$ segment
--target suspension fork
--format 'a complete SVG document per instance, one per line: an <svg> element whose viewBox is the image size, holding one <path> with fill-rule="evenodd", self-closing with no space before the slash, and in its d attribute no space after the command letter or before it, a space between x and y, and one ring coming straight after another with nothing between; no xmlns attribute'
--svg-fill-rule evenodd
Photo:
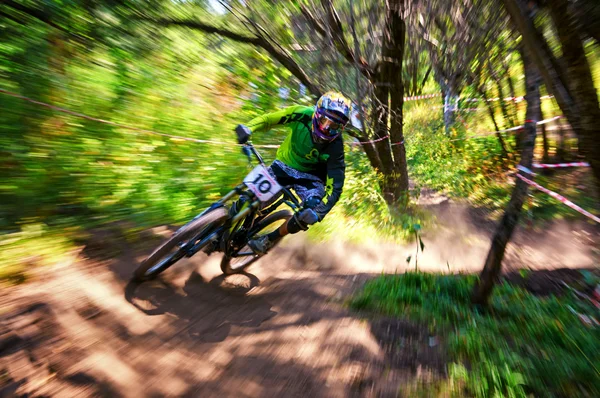
<svg viewBox="0 0 600 398"><path fill-rule="evenodd" d="M252 203L247 202L243 204L242 208L231 220L232 227L233 226L237 226L237 223L245 219L245 217L249 215L252 212L259 207L260 203L257 199L251 202Z"/></svg>
<svg viewBox="0 0 600 398"><path fill-rule="evenodd" d="M237 186L224 196L217 202L215 202L221 204L219 205L224 205L225 203L236 195L240 195L244 193L244 190L245 184L240 184Z"/></svg>
<svg viewBox="0 0 600 398"><path fill-rule="evenodd" d="M260 201L251 196L249 201L246 201L242 206L239 212L229 219L227 223L224 227L224 230L220 239L220 250L224 252L228 250L229 242L238 229L250 218L250 223L252 223L254 218L253 214L260 205Z"/></svg>

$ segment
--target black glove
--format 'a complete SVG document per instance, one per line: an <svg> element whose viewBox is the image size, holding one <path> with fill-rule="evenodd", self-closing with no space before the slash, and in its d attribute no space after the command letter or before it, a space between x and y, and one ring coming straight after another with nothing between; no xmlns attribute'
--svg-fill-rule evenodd
<svg viewBox="0 0 600 398"><path fill-rule="evenodd" d="M318 214L312 209L308 208L299 212L297 216L300 221L307 225L311 225L314 224L319 221L319 217Z"/></svg>
<svg viewBox="0 0 600 398"><path fill-rule="evenodd" d="M238 143L241 144L245 144L249 139L251 135L251 132L249 128L244 125L240 124L235 128L235 131L237 135Z"/></svg>
<svg viewBox="0 0 600 398"><path fill-rule="evenodd" d="M251 149L247 146L244 145L242 148L242 153L247 156L249 162L253 161L251 157L252 153Z"/></svg>
<svg viewBox="0 0 600 398"><path fill-rule="evenodd" d="M306 209L315 209L321 202L321 198L320 198L316 196L313 196L309 198L303 203L303 207Z"/></svg>

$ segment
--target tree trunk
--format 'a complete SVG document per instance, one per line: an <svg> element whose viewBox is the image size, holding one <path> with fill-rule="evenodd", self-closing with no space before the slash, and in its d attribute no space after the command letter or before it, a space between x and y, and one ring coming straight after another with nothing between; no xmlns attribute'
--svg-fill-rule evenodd
<svg viewBox="0 0 600 398"><path fill-rule="evenodd" d="M514 123L509 114L507 106L506 101L504 101L504 89L501 81L498 77L495 71L494 72L491 66L489 68L492 77L496 85L499 99L499 105L501 109L504 120L504 127L508 126L513 127Z"/></svg>
<svg viewBox="0 0 600 398"><path fill-rule="evenodd" d="M511 111L510 113L512 124L516 125L518 118L515 85L514 87L513 79L511 78L509 66L505 59L503 59L503 65L504 73L508 86L509 90L509 94L511 98L510 105Z"/></svg>
<svg viewBox="0 0 600 398"><path fill-rule="evenodd" d="M450 130L456 122L456 113L458 109L459 94L454 88L449 85L444 92L444 120L445 130L446 134L449 134Z"/></svg>
<svg viewBox="0 0 600 398"><path fill-rule="evenodd" d="M549 144L547 136L546 125L547 124L544 124L540 125L542 135L543 145L543 149L542 162L545 163L549 163L550 159L549 158ZM544 120L544 115L540 105L540 119Z"/></svg>
<svg viewBox="0 0 600 398"><path fill-rule="evenodd" d="M569 4L568 0L552 0L548 3L561 45L563 53L563 58L567 66L568 85L580 112L578 120L573 121L568 119L578 139L580 152L585 155L592 168L599 190L600 186L600 106L590 67L585 52L577 22L568 8Z"/></svg>
<svg viewBox="0 0 600 398"><path fill-rule="evenodd" d="M375 171L379 173L383 173L383 167L380 159L375 147L375 145L368 140L364 139L359 139L359 141L368 158L371 165L375 170Z"/></svg>
<svg viewBox="0 0 600 398"><path fill-rule="evenodd" d="M597 44L600 44L600 3L596 0L580 0L571 2L571 6L583 33L588 36L596 40Z"/></svg>
<svg viewBox="0 0 600 398"><path fill-rule="evenodd" d="M567 69L562 67L560 62L554 56L542 34L534 25L532 20L527 11L527 3L523 0L503 0L510 17L522 35L523 41L533 60L539 69L547 89L555 96L556 100L580 141L581 148L592 168L597 184L600 189L600 126L597 122L600 118L600 108L591 73L577 25L569 9L567 0L548 0L547 4L561 44L563 56L561 60Z"/></svg>
<svg viewBox="0 0 600 398"><path fill-rule="evenodd" d="M390 125L391 147L394 158L394 171L397 181L395 188L394 196L398 204L403 208L407 204L409 183L407 169L406 152L404 144L403 125L403 105L404 87L402 77L402 73L403 59L405 47L406 29L405 23L402 17L404 9L404 0L392 0L388 12L388 24L391 34L391 41L387 46L387 55L394 61L389 63L388 79L392 84L390 90L390 99L391 115Z"/></svg>
<svg viewBox="0 0 600 398"><path fill-rule="evenodd" d="M375 127L375 135L377 142L374 144L381 161L381 172L382 176L381 187L384 198L387 204L391 206L395 204L394 191L394 160L392 157L389 138L385 138L389 133L388 125L389 117L389 89L388 84L380 78L379 83L375 88L375 96L374 107L376 108L374 112L375 120L372 122Z"/></svg>
<svg viewBox="0 0 600 398"><path fill-rule="evenodd" d="M427 70L422 80L417 93L415 94L420 95L422 92L423 88L427 81L432 70L432 66L430 65Z"/></svg>
<svg viewBox="0 0 600 398"><path fill-rule="evenodd" d="M556 157L556 161L560 163L561 162L565 162L567 158L566 154L567 154L566 144L565 139L565 132L564 125L560 122L560 118L557 124L559 135L559 141L557 146Z"/></svg>
<svg viewBox="0 0 600 398"><path fill-rule="evenodd" d="M388 132L388 122L390 140L382 140L376 144L383 168L383 179L382 188L386 202L391 206L405 206L408 195L408 176L402 122L403 116L402 112L404 89L402 77L402 61L404 53L405 33L405 24L402 18L402 13L404 6L404 0L389 0L386 9L386 26L382 51L382 60L377 81L381 83L375 87L378 109L375 113L376 117L377 137L384 137Z"/></svg>
<svg viewBox="0 0 600 398"><path fill-rule="evenodd" d="M491 246L478 282L475 286L472 295L472 303L482 305L486 305L492 292L494 285L501 273L503 259L507 245L510 240L519 219L522 207L526 198L528 187L525 182L517 178L513 192L509 203L493 237ZM521 55L525 69L527 111L520 165L531 169L536 136L536 122L540 117L539 73L524 50Z"/></svg>
<svg viewBox="0 0 600 398"><path fill-rule="evenodd" d="M496 121L494 109L492 103L488 99L484 89L478 90L484 101L490 117L493 123L499 143L501 147L502 151L502 156L506 159L508 156L508 151L504 139L499 131L500 129Z"/></svg>

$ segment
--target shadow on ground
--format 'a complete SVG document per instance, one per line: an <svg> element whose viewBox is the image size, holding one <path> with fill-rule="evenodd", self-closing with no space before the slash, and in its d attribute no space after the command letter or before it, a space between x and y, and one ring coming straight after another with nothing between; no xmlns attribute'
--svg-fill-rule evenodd
<svg viewBox="0 0 600 398"><path fill-rule="evenodd" d="M118 397L200 396L394 396L402 395L401 387L416 382L444 377L447 358L439 343L431 345L427 329L404 321L385 318L366 320L346 310L343 299L369 279L383 272L406 271L405 258L414 248L394 245L363 246L338 243L315 245L295 237L249 269L249 273L225 278L220 274L217 257L198 256L180 262L157 280L141 284L128 283L133 268L152 250L151 246L138 251L117 240L110 241L118 256L95 256L93 250L84 251L88 256L74 264L47 269L36 281L0 292L0 396L95 396ZM431 269L446 271L448 249L456 256L451 271L477 272L483 262L480 251L490 244L486 235L477 250L468 242L473 232L448 219L453 240L444 240L444 233L426 238L426 253L420 264L432 263ZM537 260L552 268L564 263L555 253L563 250L562 237L574 235L570 227L528 236L521 255L511 257L515 267L536 256L554 241L553 249ZM531 271L525 279L521 273L509 275L508 279L531 290L546 291L560 285L561 278L579 278L580 271ZM548 245L527 253L540 241ZM583 242L586 232L578 232Z"/></svg>
<svg viewBox="0 0 600 398"><path fill-rule="evenodd" d="M372 331L370 324L349 313L342 304L343 298L373 274L342 274L328 270L299 270L282 263L290 254L283 249L274 259L277 264L263 263L250 273L224 278L218 271L218 259L202 257L174 268L157 280L141 284L126 282L138 257L148 253L126 253L115 259L101 262L88 260L60 269L50 270L44 278L2 294L2 303L11 303L8 311L0 316L0 396L103 396L107 397L210 396L373 396L396 396L400 383L431 367L437 375L440 368L411 354L410 360L393 361L394 352L389 352L381 344L383 337ZM422 339L411 330L412 339Z"/></svg>

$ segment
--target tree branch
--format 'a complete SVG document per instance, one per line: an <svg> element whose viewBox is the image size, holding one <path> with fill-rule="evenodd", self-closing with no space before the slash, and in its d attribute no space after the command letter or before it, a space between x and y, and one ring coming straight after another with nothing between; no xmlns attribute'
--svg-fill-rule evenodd
<svg viewBox="0 0 600 398"><path fill-rule="evenodd" d="M329 31L325 30L322 23L304 6L300 7L301 12L314 29L322 36L327 37L330 35L336 48L345 59L350 63L357 66L357 67L363 75L369 79L373 74L373 70L364 59L357 59L356 55L350 48L344 36L342 25L341 21L330 0L322 0L322 5L325 10L327 18L327 26L329 27Z"/></svg>
<svg viewBox="0 0 600 398"><path fill-rule="evenodd" d="M300 6L300 10L305 19L310 23L313 28L320 35L324 37L327 37L327 32L323 27L323 26L317 19L310 11L309 9L304 6Z"/></svg>
<svg viewBox="0 0 600 398"><path fill-rule="evenodd" d="M225 29L213 26L199 21L185 20L174 20L162 18L155 19L153 18L140 18L140 20L150 22L164 27L173 26L178 26L185 27L196 30L200 30L206 33L213 34L217 34L235 41L260 46L260 38L256 36L248 36Z"/></svg>
<svg viewBox="0 0 600 398"><path fill-rule="evenodd" d="M422 89L427 81L432 70L432 66L430 64L422 80L420 85L421 89Z"/></svg>
<svg viewBox="0 0 600 398"><path fill-rule="evenodd" d="M504 5L514 24L523 37L523 41L533 60L538 67L546 85L546 87L550 88L561 108L570 121L579 119L580 113L566 84L562 77L563 75L559 69L557 60L552 53L548 50L547 43L541 34L534 25L530 18L527 14L521 1L513 0L503 0Z"/></svg>
<svg viewBox="0 0 600 398"><path fill-rule="evenodd" d="M36 9L24 6L11 0L1 0L0 5L5 5L13 10L29 16L38 20L52 27L69 35L79 39L83 39L84 38L72 32L66 28L61 26L56 23L47 15L40 11ZM9 18L16 22L23 23L16 18L12 16ZM6 12L2 14L7 15Z"/></svg>
<svg viewBox="0 0 600 398"><path fill-rule="evenodd" d="M303 70L290 55L275 47L269 40L264 37L259 35L253 36L248 36L226 29L207 24L199 21L189 20L174 20L162 18L155 19L153 18L139 18L142 20L166 27L171 26L181 26L211 34L217 34L235 41L247 44L251 44L263 49L286 68L305 85L311 94L316 97L321 96L321 90L311 81Z"/></svg>

